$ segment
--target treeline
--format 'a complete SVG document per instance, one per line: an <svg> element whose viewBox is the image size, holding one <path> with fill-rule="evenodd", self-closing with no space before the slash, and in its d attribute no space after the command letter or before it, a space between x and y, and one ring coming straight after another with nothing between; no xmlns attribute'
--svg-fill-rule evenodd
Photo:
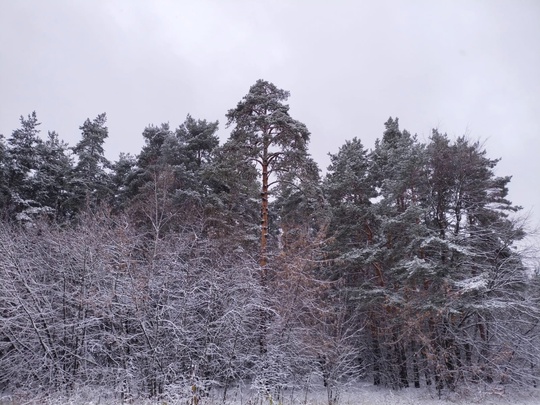
<svg viewBox="0 0 540 405"><path fill-rule="evenodd" d="M176 130L163 123L143 130L144 146L138 156L122 155L114 164L106 159L103 146L108 135L105 113L81 125L81 141L71 148L52 131L43 140L35 112L21 119L21 126L6 140L0 138L0 371L0 390L8 392L69 392L82 386L105 387L123 399L143 397L196 397L218 387L225 400L231 388L243 383L277 399L287 390L310 390L325 385L329 403L337 403L342 385L363 379L392 388L429 386L439 391L470 385L536 386L540 375L539 307L540 280L516 246L526 233L511 214L520 209L507 200L510 177L497 177L494 172L498 160L489 158L482 146L463 137L453 140L435 130L425 144L398 126L398 120L390 118L372 150L367 150L358 138L347 141L332 158L324 179L308 151L310 134L306 126L289 116L288 92L260 79L226 116L233 132L222 146L217 136L218 123L188 117Z"/></svg>

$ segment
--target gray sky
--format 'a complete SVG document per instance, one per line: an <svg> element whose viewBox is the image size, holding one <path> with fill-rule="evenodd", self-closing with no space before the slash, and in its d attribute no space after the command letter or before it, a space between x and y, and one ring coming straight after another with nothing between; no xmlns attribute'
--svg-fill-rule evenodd
<svg viewBox="0 0 540 405"><path fill-rule="evenodd" d="M382 134L384 122L391 116L400 118L401 127L427 140L433 127L454 137L466 134L473 139L485 140L489 157L501 157L497 172L501 175L513 175L509 198L533 213L533 226L540 220L540 4L539 0L368 1L250 0L0 0L0 132L7 137L19 126L18 117L36 110L44 131L55 130L72 146L80 139L79 126L86 120L106 111L110 136L106 146L108 157L115 160L120 152L138 153L143 143L141 133L146 125L167 122L175 129L189 113L196 118L220 121L220 135L226 139L225 112L237 104L259 77L290 91L291 116L305 123L312 133L311 153L323 169L329 164L327 152L335 153L345 140L358 136L369 149Z"/></svg>

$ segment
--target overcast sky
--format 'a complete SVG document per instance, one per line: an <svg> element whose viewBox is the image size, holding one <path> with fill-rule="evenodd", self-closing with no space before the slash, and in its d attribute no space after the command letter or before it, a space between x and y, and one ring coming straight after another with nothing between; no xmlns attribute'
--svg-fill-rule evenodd
<svg viewBox="0 0 540 405"><path fill-rule="evenodd" d="M19 117L36 109L43 133L54 129L72 146L80 139L79 125L105 111L108 117L109 137L106 147L108 157L114 161L120 152L138 153L143 143L141 133L146 125L167 122L175 129L189 113L194 117L220 121L220 136L226 139L225 113L237 104L259 77L291 92L291 115L307 125L312 134L310 151L323 169L330 163L326 153L335 153L345 140L357 136L370 149L381 135L388 116L399 117L401 126L426 141L434 127L455 137L465 134L474 139L484 140L489 156L502 158L496 173L514 176L510 188L510 199L534 213L533 222L536 226L540 218L540 0L389 1L243 0L0 0L0 133L8 137L19 125Z"/></svg>

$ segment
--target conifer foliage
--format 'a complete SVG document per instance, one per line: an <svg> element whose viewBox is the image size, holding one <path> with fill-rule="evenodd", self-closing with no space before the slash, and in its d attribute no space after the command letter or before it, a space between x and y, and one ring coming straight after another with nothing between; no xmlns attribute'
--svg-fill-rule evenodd
<svg viewBox="0 0 540 405"><path fill-rule="evenodd" d="M463 137L452 139L435 129L426 143L400 127L398 119L390 118L371 151L355 136L330 155L330 165L324 178L307 150L310 134L306 126L289 115L288 92L260 79L227 115L232 135L220 146L217 123L188 116L175 130L168 123L147 126L142 133L145 144L137 156L123 154L112 165L105 156L104 143L108 135L105 113L81 124L81 140L71 149L54 131L42 140L36 112L20 119L20 127L0 143L0 391L33 395L55 392L69 393L81 387L105 390L123 402L145 397L196 402L218 389L224 402L235 387L248 385L264 399L281 401L286 393L326 387L329 405L338 404L342 386L363 380L395 389L425 386L442 394L466 387L537 386L540 364L538 275L528 266L519 247L526 233L514 214L520 210L507 199L511 177L496 175L497 159L490 158L481 144Z"/></svg>
<svg viewBox="0 0 540 405"><path fill-rule="evenodd" d="M270 188L279 177L302 164L307 155L307 145L310 134L306 126L289 115L289 106L283 103L289 98L289 92L279 89L273 84L259 79L250 89L248 94L240 101L235 109L230 109L227 115L229 125L236 124L230 138L228 147L239 152L243 158L260 167L261 186L261 224L260 264L263 269L268 261L269 211Z"/></svg>

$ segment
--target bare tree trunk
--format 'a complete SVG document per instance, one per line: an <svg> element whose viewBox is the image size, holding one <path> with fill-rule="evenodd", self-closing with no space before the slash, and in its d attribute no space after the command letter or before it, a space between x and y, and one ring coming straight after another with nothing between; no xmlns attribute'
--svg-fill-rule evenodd
<svg viewBox="0 0 540 405"><path fill-rule="evenodd" d="M261 235L260 258L261 273L263 284L266 282L267 270L266 268L268 260L267 253L267 242L269 225L268 210L269 175L267 159L263 158L262 173L261 212Z"/></svg>
<svg viewBox="0 0 540 405"><path fill-rule="evenodd" d="M381 369L380 367L382 360L380 345L377 328L373 315L372 313L370 321L371 325L370 327L371 333L372 346L373 356L373 375L374 385L381 385Z"/></svg>
<svg viewBox="0 0 540 405"><path fill-rule="evenodd" d="M414 339L411 342L412 363L413 367L413 379L414 387L416 388L420 388L420 375L418 361L418 353L416 343Z"/></svg>

